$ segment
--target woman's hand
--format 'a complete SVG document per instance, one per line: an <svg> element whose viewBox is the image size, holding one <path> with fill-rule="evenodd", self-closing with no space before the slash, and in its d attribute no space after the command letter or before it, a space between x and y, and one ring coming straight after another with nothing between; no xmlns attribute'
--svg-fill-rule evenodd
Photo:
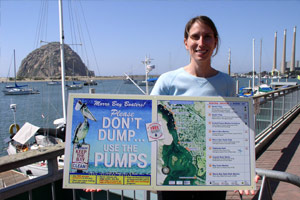
<svg viewBox="0 0 300 200"><path fill-rule="evenodd" d="M83 189L83 191L88 192L100 192L102 190L100 189Z"/></svg>
<svg viewBox="0 0 300 200"><path fill-rule="evenodd" d="M233 192L239 192L240 195L246 194L247 195L251 195L249 194L254 195L255 195L256 191L254 190L241 190L237 191L237 190ZM260 181L260 176L256 175L254 181L255 179L256 184L258 181L259 179Z"/></svg>

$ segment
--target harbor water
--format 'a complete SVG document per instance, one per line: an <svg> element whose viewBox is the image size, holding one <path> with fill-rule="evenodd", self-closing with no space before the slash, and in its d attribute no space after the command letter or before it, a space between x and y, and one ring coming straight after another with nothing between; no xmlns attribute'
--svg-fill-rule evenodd
<svg viewBox="0 0 300 200"><path fill-rule="evenodd" d="M8 144L4 140L10 136L9 131L10 124L13 124L15 119L17 124L21 127L26 121L36 126L43 127L49 127L54 128L53 122L54 120L62 117L62 106L61 85L47 85L47 82L30 82L23 84L28 84L29 86L39 90L41 94L25 95L4 95L1 91L0 96L0 114L1 118L0 123L0 156L7 155L6 149ZM88 93L90 88L94 88L96 93L111 94L129 94L144 95L134 84L125 84L123 80L97 80L98 85L89 86L85 86L81 89L67 91L67 95L70 93ZM238 78L239 87L245 87L249 86L249 78ZM10 108L10 104L16 104L17 106L15 116L13 112ZM0 83L1 90L5 87L5 83ZM282 81L298 81L295 79L290 79L288 80L279 80ZM265 83L269 83L272 81L263 79ZM145 87L141 86L141 87L145 92ZM149 87L150 92L153 87Z"/></svg>

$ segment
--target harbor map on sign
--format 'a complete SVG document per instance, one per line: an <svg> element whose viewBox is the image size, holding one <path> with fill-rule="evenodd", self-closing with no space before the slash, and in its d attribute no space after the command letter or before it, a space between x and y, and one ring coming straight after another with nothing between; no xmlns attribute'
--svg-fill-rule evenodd
<svg viewBox="0 0 300 200"><path fill-rule="evenodd" d="M160 101L158 104L158 119L163 125L163 130L165 134L164 139L158 141L157 172L157 185L204 185L206 180L206 138L205 102L183 101Z"/></svg>
<svg viewBox="0 0 300 200"><path fill-rule="evenodd" d="M163 138L157 141L157 155L156 182L157 186L218 186L222 185L233 186L246 186L251 185L251 169L250 165L251 161L250 140L249 116L248 103L241 102L208 101L170 100L160 100L157 104L157 120L162 126Z"/></svg>

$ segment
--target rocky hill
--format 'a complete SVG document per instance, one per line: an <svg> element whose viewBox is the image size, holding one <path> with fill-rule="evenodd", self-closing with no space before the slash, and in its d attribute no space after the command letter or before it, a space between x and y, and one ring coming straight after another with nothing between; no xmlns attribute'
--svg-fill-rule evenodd
<svg viewBox="0 0 300 200"><path fill-rule="evenodd" d="M31 52L26 58L22 60L21 65L17 73L17 77L31 78L33 77L48 78L52 78L56 77L57 78L61 76L61 69L60 50L60 46L59 42L52 42L37 49ZM95 75L93 71L89 71L77 53L72 50L69 46L65 44L64 46L65 62L65 76L93 76Z"/></svg>

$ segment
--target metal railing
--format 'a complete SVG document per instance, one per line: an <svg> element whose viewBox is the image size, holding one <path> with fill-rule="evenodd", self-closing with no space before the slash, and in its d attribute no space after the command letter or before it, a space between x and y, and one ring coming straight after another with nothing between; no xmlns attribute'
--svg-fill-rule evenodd
<svg viewBox="0 0 300 200"><path fill-rule="evenodd" d="M255 141L255 145L256 152L259 152L277 133L281 131L284 126L289 122L289 120L299 113L300 109L300 86L297 85L287 88L273 91L265 94L259 95L252 97L254 103L255 121L255 130L256 134Z"/></svg>
<svg viewBox="0 0 300 200"><path fill-rule="evenodd" d="M300 109L300 97L299 86L294 86L289 88L278 90L265 94L252 97L254 103L255 115L255 126L257 134L255 138L256 152L259 152L289 121L292 117L299 113ZM47 184L51 184L52 199L56 200L55 187L55 181L61 180L63 176L63 171L58 169L57 157L64 154L64 144L60 144L52 147L47 147L37 150L19 153L14 155L0 157L0 172L2 172L20 167L43 160L47 160L48 164L48 174L43 176L10 186L1 189L0 192L1 199L6 199L23 193L28 192L28 199L32 200L32 190L39 187ZM264 179L260 193L264 188L264 183L268 183L269 179L280 181L285 181L299 186L300 180L297 176L282 172L277 172L269 170L256 169L257 173ZM144 191L143 199L147 200L151 200L150 191ZM119 198L124 199L126 198L122 190ZM72 192L73 196L72 198L76 200L76 193L74 189ZM107 199L110 199L110 191L107 191ZM136 199L136 193L134 190L132 199ZM91 193L90 199L94 199L94 193Z"/></svg>
<svg viewBox="0 0 300 200"><path fill-rule="evenodd" d="M262 176L262 182L259 193L258 200L261 200L263 195L264 190L265 192L265 187L267 187L267 194L270 200L271 198L272 200L272 191L270 186L270 182L269 180L281 181L289 183L298 186L300 189L300 177L296 175L285 172L278 171L274 170L269 170L256 168L256 172L261 178Z"/></svg>

